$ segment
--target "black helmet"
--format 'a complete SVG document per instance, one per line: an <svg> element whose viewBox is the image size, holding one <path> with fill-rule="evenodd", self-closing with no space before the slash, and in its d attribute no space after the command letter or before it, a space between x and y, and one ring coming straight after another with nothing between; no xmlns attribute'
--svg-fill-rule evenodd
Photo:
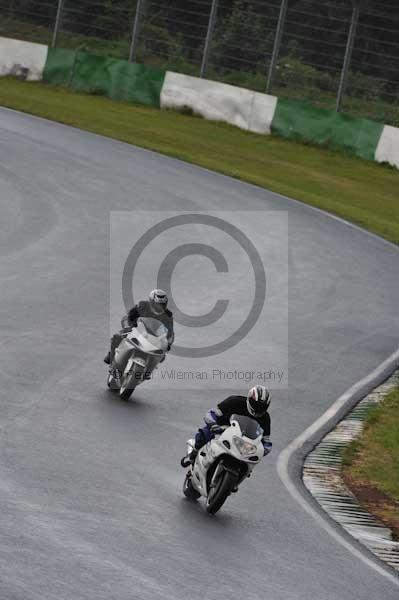
<svg viewBox="0 0 399 600"><path fill-rule="evenodd" d="M247 398L247 408L249 413L254 417L259 417L265 414L270 406L271 398L269 391L262 385L258 385L251 388L248 393Z"/></svg>
<svg viewBox="0 0 399 600"><path fill-rule="evenodd" d="M167 294L164 291L159 289L154 289L149 295L149 301L152 309L155 314L161 314L166 311L168 300Z"/></svg>

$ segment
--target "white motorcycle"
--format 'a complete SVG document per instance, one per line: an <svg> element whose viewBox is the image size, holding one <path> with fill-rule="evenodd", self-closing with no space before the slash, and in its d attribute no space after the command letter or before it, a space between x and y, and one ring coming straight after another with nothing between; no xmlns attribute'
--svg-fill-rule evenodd
<svg viewBox="0 0 399 600"><path fill-rule="evenodd" d="M146 318L142 317L137 320L137 325L125 334L115 352L114 358L110 367L107 382L108 387L113 390L118 391L121 399L128 400L136 387L145 380L150 379L153 371L164 358L168 348L168 331L164 324L154 318Z"/></svg>
<svg viewBox="0 0 399 600"><path fill-rule="evenodd" d="M230 419L230 425L224 429L220 436L210 441L199 450L194 464L187 473L183 486L183 492L186 497L195 500L202 496L206 499L206 509L208 513L215 514L222 506L230 494L238 491L239 486L245 478L250 477L255 466L260 462L264 455L264 448L262 442L263 430L255 420L248 417L234 414ZM187 458L194 448L194 438L187 441Z"/></svg>

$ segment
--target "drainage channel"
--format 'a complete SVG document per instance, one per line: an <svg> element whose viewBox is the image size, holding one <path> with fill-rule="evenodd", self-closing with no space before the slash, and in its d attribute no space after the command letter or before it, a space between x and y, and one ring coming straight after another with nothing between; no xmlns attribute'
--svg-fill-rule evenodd
<svg viewBox="0 0 399 600"><path fill-rule="evenodd" d="M399 385L399 371L396 371L386 382L374 390L360 402L331 432L326 435L320 443L306 458L303 469L303 480L306 487L324 510L350 534L369 549L375 555L399 572L399 542L392 539L392 532L372 515L360 506L356 498L346 486L341 476L342 464L342 452L347 445L361 433L364 421L369 409L380 402L393 387Z"/></svg>

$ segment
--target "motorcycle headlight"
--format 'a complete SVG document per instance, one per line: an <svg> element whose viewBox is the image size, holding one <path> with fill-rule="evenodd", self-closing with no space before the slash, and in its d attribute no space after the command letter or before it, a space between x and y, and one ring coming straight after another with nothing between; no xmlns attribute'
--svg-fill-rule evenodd
<svg viewBox="0 0 399 600"><path fill-rule="evenodd" d="M241 438L237 436L234 436L233 439L235 445L241 455L245 456L249 456L256 453L256 447L255 445L245 441Z"/></svg>

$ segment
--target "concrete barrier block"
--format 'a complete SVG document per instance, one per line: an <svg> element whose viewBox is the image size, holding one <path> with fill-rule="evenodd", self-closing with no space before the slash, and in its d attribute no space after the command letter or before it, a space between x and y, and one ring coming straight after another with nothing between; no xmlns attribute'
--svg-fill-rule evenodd
<svg viewBox="0 0 399 600"><path fill-rule="evenodd" d="M207 119L227 122L243 129L248 129L252 108L254 92L242 88L171 72L167 72L161 94L161 108L181 109L188 107L195 113Z"/></svg>
<svg viewBox="0 0 399 600"><path fill-rule="evenodd" d="M386 162L398 168L399 168L399 128L386 125L383 130L375 154L375 160L378 162Z"/></svg>
<svg viewBox="0 0 399 600"><path fill-rule="evenodd" d="M37 81L42 79L43 72L46 61L48 49L46 45L39 44L6 38L0 38L0 76L13 75L20 77L29 81Z"/></svg>
<svg viewBox="0 0 399 600"><path fill-rule="evenodd" d="M248 129L253 132L270 135L271 131L271 126L274 116L278 99L277 97L265 94L254 92L252 108Z"/></svg>

